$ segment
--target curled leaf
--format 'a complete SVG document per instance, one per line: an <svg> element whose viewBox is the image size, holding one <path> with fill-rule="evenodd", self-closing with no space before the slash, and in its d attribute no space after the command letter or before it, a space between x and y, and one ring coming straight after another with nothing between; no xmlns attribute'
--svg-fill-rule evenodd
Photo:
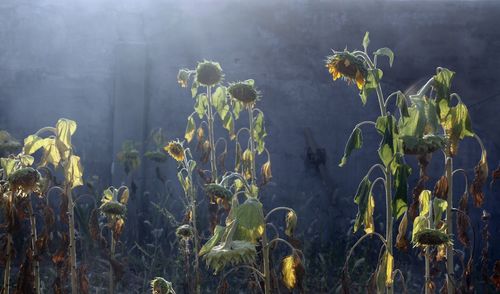
<svg viewBox="0 0 500 294"><path fill-rule="evenodd" d="M304 271L304 267L301 260L300 256L295 252L293 254L288 256L283 259L282 264L282 280L285 286L290 290L294 289L300 285Z"/></svg>
<svg viewBox="0 0 500 294"><path fill-rule="evenodd" d="M483 187L487 179L488 175L488 170L487 155L485 150L482 153L481 159L478 163L475 168L475 177L472 184L470 188L470 193L472 194L475 206L480 208L482 205L484 200L484 196Z"/></svg>
<svg viewBox="0 0 500 294"><path fill-rule="evenodd" d="M295 212L296 211L290 210L287 214L285 220L286 225L285 230L285 234L289 237L293 237L294 231L296 227L297 223L297 216Z"/></svg>
<svg viewBox="0 0 500 294"><path fill-rule="evenodd" d="M271 161L268 160L268 161L263 164L261 168L261 173L263 181L262 185L269 183L272 177L271 168Z"/></svg>
<svg viewBox="0 0 500 294"><path fill-rule="evenodd" d="M441 199L447 199L448 189L448 182L446 176L443 175L436 183L434 189L434 196Z"/></svg>
<svg viewBox="0 0 500 294"><path fill-rule="evenodd" d="M405 213L400 222L398 229L398 233L396 239L396 248L397 248L402 251L406 252L408 249L409 245L409 241L407 240L406 235L408 224L408 220L407 213Z"/></svg>
<svg viewBox="0 0 500 294"><path fill-rule="evenodd" d="M469 220L466 214L467 214L468 210L468 193L466 190L459 201L459 208L461 212L457 214L457 220L456 218L457 228L457 237L460 242L466 247L469 247L470 243L470 241L467 232L470 225Z"/></svg>

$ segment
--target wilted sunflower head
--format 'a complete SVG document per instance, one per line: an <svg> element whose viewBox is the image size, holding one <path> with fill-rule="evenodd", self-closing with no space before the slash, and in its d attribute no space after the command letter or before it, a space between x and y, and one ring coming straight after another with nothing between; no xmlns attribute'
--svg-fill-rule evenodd
<svg viewBox="0 0 500 294"><path fill-rule="evenodd" d="M420 138L412 136L402 136L403 145L404 153L408 155L416 155L429 154L434 152L446 146L446 139L442 136L432 134L428 134Z"/></svg>
<svg viewBox="0 0 500 294"><path fill-rule="evenodd" d="M37 170L30 167L25 167L27 168L22 168L15 171L9 175L8 180L11 190L15 192L21 192L24 196L30 193L38 190L38 184L40 180L41 176Z"/></svg>
<svg viewBox="0 0 500 294"><path fill-rule="evenodd" d="M437 246L445 244L446 245L451 245L452 241L451 236L437 229L433 229L425 228L415 234L413 242L415 247L422 246Z"/></svg>
<svg viewBox="0 0 500 294"><path fill-rule="evenodd" d="M180 69L177 75L177 80L180 86L184 88L187 87L190 75L193 72L187 69Z"/></svg>
<svg viewBox="0 0 500 294"><path fill-rule="evenodd" d="M336 80L341 77L345 79L349 82L355 82L359 90L362 90L366 81L368 71L363 60L346 51L341 52L334 52L334 54L327 57L326 63L326 67L327 67L334 80Z"/></svg>
<svg viewBox="0 0 500 294"><path fill-rule="evenodd" d="M236 82L229 85L228 91L231 97L247 105L250 104L254 103L259 97L258 91L257 91L252 83L246 82Z"/></svg>
<svg viewBox="0 0 500 294"><path fill-rule="evenodd" d="M219 184L212 183L205 185L205 191L206 193L210 198L214 202L220 199L220 200L225 201L230 201L233 195L232 192L225 187Z"/></svg>
<svg viewBox="0 0 500 294"><path fill-rule="evenodd" d="M123 217L127 214L126 213L127 210L125 205L117 201L113 200L107 202L105 202L100 206L100 210L105 214L112 217Z"/></svg>
<svg viewBox="0 0 500 294"><path fill-rule="evenodd" d="M210 61L204 61L198 63L196 70L196 81L200 84L206 86L212 86L220 82L223 76L222 69L219 63Z"/></svg>
<svg viewBox="0 0 500 294"><path fill-rule="evenodd" d="M164 150L168 152L170 156L174 158L176 161L180 162L184 160L185 156L184 152L184 148L181 142L177 141L170 141L164 148Z"/></svg>
<svg viewBox="0 0 500 294"><path fill-rule="evenodd" d="M152 294L175 294L175 292L173 288L172 283L160 277L156 277L150 282Z"/></svg>
<svg viewBox="0 0 500 294"><path fill-rule="evenodd" d="M224 267L228 266L232 266L240 264L246 264L254 262L257 254L255 247L252 243L245 241L230 241L230 245L224 243L216 246L211 249L205 256L206 262L208 267L212 268L216 273L223 269Z"/></svg>
<svg viewBox="0 0 500 294"><path fill-rule="evenodd" d="M21 143L14 139L7 131L1 130L0 133L0 155L13 153L17 151L22 147Z"/></svg>
<svg viewBox="0 0 500 294"><path fill-rule="evenodd" d="M192 237L193 235L193 230L191 226L187 224L186 224L179 226L176 230L176 235L180 238L184 239L188 239Z"/></svg>

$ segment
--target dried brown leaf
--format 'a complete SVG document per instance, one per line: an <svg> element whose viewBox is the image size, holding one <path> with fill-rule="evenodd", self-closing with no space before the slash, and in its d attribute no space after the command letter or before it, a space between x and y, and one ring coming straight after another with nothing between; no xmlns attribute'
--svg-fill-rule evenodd
<svg viewBox="0 0 500 294"><path fill-rule="evenodd" d="M446 200L447 199L448 189L448 181L446 177L446 176L442 176L436 183L434 189L434 193L435 197Z"/></svg>

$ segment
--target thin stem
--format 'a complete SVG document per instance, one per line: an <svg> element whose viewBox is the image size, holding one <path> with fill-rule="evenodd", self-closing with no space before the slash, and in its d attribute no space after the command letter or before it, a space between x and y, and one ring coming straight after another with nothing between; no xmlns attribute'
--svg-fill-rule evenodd
<svg viewBox="0 0 500 294"><path fill-rule="evenodd" d="M34 279L34 286L33 284L34 289L34 293L39 294L40 292L40 284L39 267L39 263L37 255L37 250L36 241L37 237L36 222L36 218L34 213L32 203L30 198L28 201L28 206L30 222L31 236L31 251L32 257L34 261L33 273Z"/></svg>
<svg viewBox="0 0 500 294"><path fill-rule="evenodd" d="M109 280L109 293L112 294L114 293L114 273L112 264L114 257L115 253L115 249L116 241L115 241L113 229L110 226L110 236L111 240L110 251Z"/></svg>
<svg viewBox="0 0 500 294"><path fill-rule="evenodd" d="M374 164L369 170L367 173L367 177L369 177L375 168L379 168L382 172L384 175L385 178L387 175L385 169L385 167L381 164Z"/></svg>
<svg viewBox="0 0 500 294"><path fill-rule="evenodd" d="M391 189L392 185L392 179L390 167L390 163L386 168L386 180L385 184L386 196L386 248L389 255L393 256L393 226L392 205L392 193ZM386 286L386 290L389 294L393 293L393 289L392 285Z"/></svg>
<svg viewBox="0 0 500 294"><path fill-rule="evenodd" d="M273 213L280 210L284 210L291 211L295 213L296 212L292 209L288 207L277 207L273 209L267 213L265 217L265 221L267 221L268 217Z"/></svg>
<svg viewBox="0 0 500 294"><path fill-rule="evenodd" d="M12 250L12 236L9 232L6 235L6 243L7 241L6 248L6 260L4 272L4 276L2 292L4 294L9 294L10 289L10 272L11 268Z"/></svg>
<svg viewBox="0 0 500 294"><path fill-rule="evenodd" d="M71 294L78 294L77 287L78 280L77 280L76 257L75 230L74 209L74 205L72 196L70 183L66 181L65 186L65 193L68 199L68 207L67 207L69 219L69 243L70 241L69 248L70 265L71 283Z"/></svg>
<svg viewBox="0 0 500 294"><path fill-rule="evenodd" d="M357 241L350 249L347 255L346 260L344 264L344 270L342 271L348 272L348 264L351 257L353 253L355 248L365 239L368 237L373 236L375 236L379 238L383 244L383 246L387 248L387 243L384 237L380 234L376 232L372 232L364 235L360 238Z"/></svg>
<svg viewBox="0 0 500 294"><path fill-rule="evenodd" d="M453 160L451 156L447 156L445 162L446 171L445 173L448 183L448 189L447 200L448 204L446 210L446 214L447 234L452 235L453 233L453 219L452 215L453 199L453 175L452 177L453 169ZM447 245L446 251L446 255L447 261L446 260L447 274L447 294L454 294L454 288L453 283L450 278L453 277L454 268L453 255L453 245Z"/></svg>
<svg viewBox="0 0 500 294"><path fill-rule="evenodd" d="M408 289L407 289L404 276L400 269L395 269L393 272L393 281L396 276L396 274L400 274L398 275L400 276L403 287L403 293L408 293Z"/></svg>
<svg viewBox="0 0 500 294"><path fill-rule="evenodd" d="M207 86L208 109L208 114L207 112L208 120L209 138L210 150L210 154L211 172L212 182L216 182L217 180L217 171L215 151L214 130L214 117L213 112L212 95L211 86Z"/></svg>
<svg viewBox="0 0 500 294"><path fill-rule="evenodd" d="M251 161L251 175L252 177L250 183L252 185L255 183L256 179L255 160L256 154L254 138L253 133L254 135L253 123L254 125L253 107L251 106L247 106L249 119L250 141L250 149L252 154Z"/></svg>

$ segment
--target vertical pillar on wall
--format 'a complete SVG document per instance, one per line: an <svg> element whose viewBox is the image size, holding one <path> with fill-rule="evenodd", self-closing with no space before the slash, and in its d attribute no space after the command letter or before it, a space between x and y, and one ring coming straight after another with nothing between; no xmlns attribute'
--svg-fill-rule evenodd
<svg viewBox="0 0 500 294"><path fill-rule="evenodd" d="M124 142L128 141L132 141L137 143L135 147L139 152L140 158L144 152L143 147L143 142L147 135L145 123L147 120L147 105L145 97L147 93L147 47L145 43L118 43L115 48L115 57L114 72L115 72L113 97L112 139L113 163L111 169L111 183L116 187L122 185L128 185L131 193L128 206L127 226L132 238L136 239L137 235L137 226L138 218L137 209L140 197L142 193L143 187L141 187L142 179L142 168L139 168L128 175L125 173L123 165L118 162L116 156L120 151Z"/></svg>

